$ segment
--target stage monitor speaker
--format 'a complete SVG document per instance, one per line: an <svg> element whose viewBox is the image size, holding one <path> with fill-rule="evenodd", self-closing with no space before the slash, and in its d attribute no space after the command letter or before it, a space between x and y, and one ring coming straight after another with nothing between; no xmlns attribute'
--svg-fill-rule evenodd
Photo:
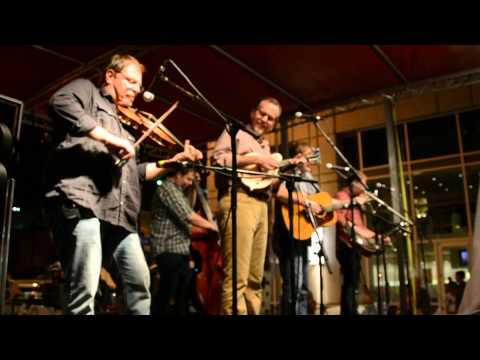
<svg viewBox="0 0 480 360"><path fill-rule="evenodd" d="M23 114L23 102L4 95L0 95L0 227L0 313L2 316L5 312L5 301L8 260L13 204L15 184L15 170L17 163L16 145L18 144L20 137L20 131Z"/></svg>

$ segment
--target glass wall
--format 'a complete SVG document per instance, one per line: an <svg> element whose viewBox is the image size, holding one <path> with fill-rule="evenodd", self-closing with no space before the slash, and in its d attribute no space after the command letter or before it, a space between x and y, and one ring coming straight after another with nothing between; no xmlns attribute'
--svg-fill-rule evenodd
<svg viewBox="0 0 480 360"><path fill-rule="evenodd" d="M422 219L422 225L419 227L428 238L439 238L459 236L466 236L468 232L464 190L463 181L463 175L460 167L444 170L420 172L413 175L413 192L414 196L413 201L415 205L417 219Z"/></svg>
<svg viewBox="0 0 480 360"><path fill-rule="evenodd" d="M473 231L480 174L480 109L469 109L464 111L444 113L428 118L400 122L397 127L409 215L416 223L411 235L398 232L392 233L395 245L404 244L407 252L411 255L412 263L408 264L412 282L415 287L417 304L420 312L426 312L425 301L427 290L433 310L441 306L444 280L437 275L441 269L454 271L455 267L444 269L448 264L441 264L444 244L458 241L463 246L470 241ZM391 187L388 160L388 151L385 125L376 127L351 130L333 135L335 144L352 164L368 176L368 185L374 194L391 206L393 200L401 200L402 192ZM365 275L372 295L377 293L378 271L381 275L382 296L385 296L385 275L388 280L391 303L398 306L399 294L398 254L391 248L387 248L385 253L386 261L386 275L382 265L377 269L375 255L369 258ZM393 217L390 212L372 202L364 218L370 228L377 228L382 233L389 233L393 228ZM325 141L311 125L293 123L293 128L289 128L289 141L304 139L316 146ZM322 164L321 169L327 178L332 194L341 184L330 183L331 176ZM330 161L342 165L343 161L334 155ZM274 139L279 140L278 127ZM321 172L315 170L316 177Z"/></svg>
<svg viewBox="0 0 480 360"><path fill-rule="evenodd" d="M424 301L427 289L434 312L441 301L439 287L444 285L439 282L437 265L449 274L458 270L465 270L466 266L456 266L458 251L453 254L451 250L446 254L442 264L437 264L444 241L468 242L473 231L480 174L480 110L470 110L463 112L455 113L399 124L397 128L400 142L408 204L411 213L409 217L417 222L412 237L411 247L405 248L412 253L414 264L410 264L412 281L415 281L418 312L425 311ZM355 158L353 151L358 136L361 140L361 151L358 155L358 163L364 166L359 169L366 173L369 178L368 185L376 195L388 204L392 204L392 199L402 196L398 189L391 190L385 127L380 128L364 129L346 134L336 134L337 144L351 144L343 149L352 149L351 157ZM388 249L386 253L387 271L392 303L398 302L398 259L395 253ZM387 223L394 218L389 212L381 209L375 209L376 215L368 214L364 215L369 227L377 228L384 233L392 227ZM383 267L377 268L375 256L371 256L369 263L369 278L372 294L376 294L377 271L384 272ZM406 241L400 233L396 241ZM383 292L386 284L381 283ZM378 221L379 215L385 218Z"/></svg>

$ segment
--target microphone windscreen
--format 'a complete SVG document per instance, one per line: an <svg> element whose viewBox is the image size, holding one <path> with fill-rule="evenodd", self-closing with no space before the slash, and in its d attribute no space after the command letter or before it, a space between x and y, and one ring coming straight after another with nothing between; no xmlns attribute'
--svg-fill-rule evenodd
<svg viewBox="0 0 480 360"><path fill-rule="evenodd" d="M148 91L145 91L143 94L143 100L148 103L149 102L153 101L155 99L155 95L152 93Z"/></svg>

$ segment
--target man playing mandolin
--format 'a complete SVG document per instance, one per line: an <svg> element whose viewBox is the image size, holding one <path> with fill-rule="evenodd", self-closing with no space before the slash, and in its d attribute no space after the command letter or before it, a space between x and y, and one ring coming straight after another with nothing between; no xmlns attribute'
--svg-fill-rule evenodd
<svg viewBox="0 0 480 360"><path fill-rule="evenodd" d="M130 314L149 314L151 298L149 290L150 275L137 232L141 198L140 181L149 180L166 173L167 169L158 167L156 163L137 163L133 136L121 125L117 112L117 106L131 106L136 96L141 92L144 67L138 60L129 55L114 55L105 70L102 88L98 88L88 79L77 79L58 90L50 100L50 108L55 127L56 146L49 170L50 182L47 197L50 201L55 238L60 249L61 260L65 273L66 314L94 314L94 299L99 283L102 260L109 262L114 258L122 280L126 310ZM184 151L165 161L190 160L194 161L201 158L202 154L187 142ZM123 166L116 165L119 159L124 162Z"/></svg>
<svg viewBox="0 0 480 360"><path fill-rule="evenodd" d="M237 305L238 314L260 314L262 298L262 284L267 244L268 220L268 208L267 203L271 197L271 186L256 191L252 191L242 184L239 188L237 210L238 227L237 240ZM225 278L222 287L222 314L232 314L232 231L230 212L231 201L230 190L230 183L226 177L216 175L216 184L218 191L218 220L222 242ZM276 170L280 163L272 157L268 140L263 136L258 140L240 129L237 135L237 159L239 168L244 168L250 165L255 165L257 170L261 171ZM281 106L277 99L271 98L262 98L250 112L250 128L259 134L263 135L272 130L281 113ZM232 163L232 156L229 135L225 130L220 136L214 149L212 163L217 165L230 167Z"/></svg>

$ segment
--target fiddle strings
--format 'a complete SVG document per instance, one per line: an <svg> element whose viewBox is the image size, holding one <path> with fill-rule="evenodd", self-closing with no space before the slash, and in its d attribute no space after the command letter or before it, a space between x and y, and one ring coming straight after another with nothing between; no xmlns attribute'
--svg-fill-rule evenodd
<svg viewBox="0 0 480 360"><path fill-rule="evenodd" d="M176 101L161 117L157 119L155 123L146 131L143 134L133 145L134 148L137 148L155 129L157 127L175 110L179 103L179 101ZM119 167L123 166L126 162L127 160L116 159L115 165Z"/></svg>
<svg viewBox="0 0 480 360"><path fill-rule="evenodd" d="M137 140L133 146L136 147L140 145L155 129L155 128L160 126L161 124L170 114L172 112L175 110L179 103L179 101L176 101L155 123Z"/></svg>

